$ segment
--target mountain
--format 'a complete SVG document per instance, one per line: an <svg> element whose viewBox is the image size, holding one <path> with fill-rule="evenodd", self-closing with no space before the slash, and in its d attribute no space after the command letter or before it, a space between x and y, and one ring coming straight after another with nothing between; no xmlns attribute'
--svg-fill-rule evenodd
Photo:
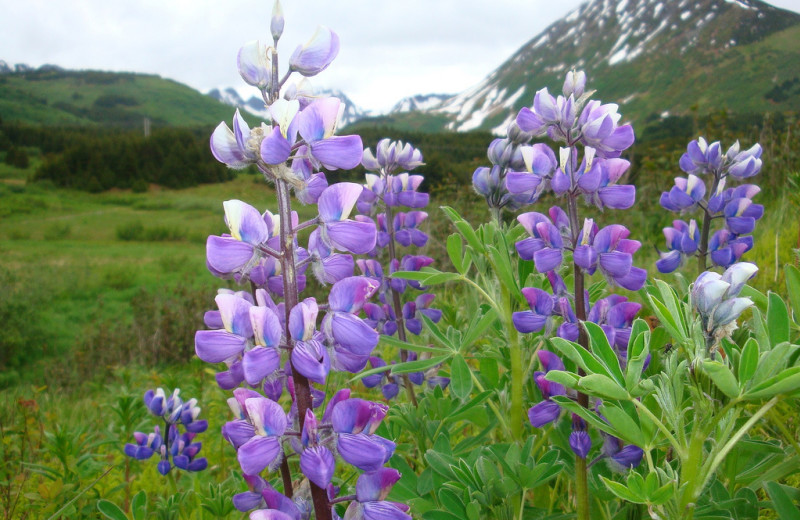
<svg viewBox="0 0 800 520"><path fill-rule="evenodd" d="M553 92L560 92L565 73L572 68L586 70L589 88L597 90L595 98L620 104L620 111L626 120L640 122L668 115L703 114L725 109L735 113L761 113L769 111L800 111L800 15L754 0L593 0L582 5L532 39L479 84L438 104L389 115L374 124L393 124L405 128L446 129L460 131L480 129L502 133L522 106L530 105L537 90L547 86Z"/></svg>
<svg viewBox="0 0 800 520"><path fill-rule="evenodd" d="M21 121L29 124L110 126L140 129L147 118L153 126L208 126L231 120L230 108L216 100L180 83L154 75L119 72L65 70L55 65L43 65L35 70L24 64L9 65L4 61L0 61L0 116L3 121Z"/></svg>
<svg viewBox="0 0 800 520"><path fill-rule="evenodd" d="M207 93L207 95L223 103L243 109L260 118L265 119L269 117L265 104L262 98L254 95L245 101L234 88L228 87L223 90L217 89L213 89ZM314 92L320 97L326 97L331 96L339 98L344 107L339 124L340 128L346 126L362 119L369 114L360 108L348 97L342 92L337 90L323 89L319 89Z"/></svg>
<svg viewBox="0 0 800 520"><path fill-rule="evenodd" d="M413 96L407 97L398 102L389 112L393 114L416 111L427 111L439 107L443 102L452 97L450 94L419 94Z"/></svg>

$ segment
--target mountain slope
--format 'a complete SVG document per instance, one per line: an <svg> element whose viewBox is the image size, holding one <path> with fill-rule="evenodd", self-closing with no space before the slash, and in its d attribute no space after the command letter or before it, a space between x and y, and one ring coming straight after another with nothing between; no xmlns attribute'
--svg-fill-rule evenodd
<svg viewBox="0 0 800 520"><path fill-rule="evenodd" d="M565 73L572 68L586 70L590 87L598 91L596 97L605 101L619 103L624 117L635 122L664 113L685 114L695 109L703 114L724 108L735 113L800 110L800 15L776 8L757 0L594 0L584 4L534 38L478 85L423 112L429 119L432 114L447 116L447 128L453 130L489 129L501 133L520 107L531 104L535 91L545 86L558 93Z"/></svg>
<svg viewBox="0 0 800 520"><path fill-rule="evenodd" d="M68 71L55 66L43 66L35 70L18 65L13 69L6 67L0 70L0 116L5 121L21 121L31 124L54 125L97 125L136 128L141 128L146 117L155 126L194 126L217 125L221 120L230 121L232 114L229 107L182 84L153 75L96 71Z"/></svg>

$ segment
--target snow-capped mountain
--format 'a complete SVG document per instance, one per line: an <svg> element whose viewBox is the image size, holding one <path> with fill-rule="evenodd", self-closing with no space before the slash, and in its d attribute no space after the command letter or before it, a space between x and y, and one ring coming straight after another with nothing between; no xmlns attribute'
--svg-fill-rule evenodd
<svg viewBox="0 0 800 520"><path fill-rule="evenodd" d="M231 106L235 106L261 118L268 119L268 112L262 98L254 95L245 101L234 88L228 87L223 90L215 89L211 90L206 94L216 99ZM338 126L343 127L367 116L367 113L361 109L347 97L342 91L326 89L315 90L315 94L321 97L327 97L331 96L339 98L344 108Z"/></svg>
<svg viewBox="0 0 800 520"><path fill-rule="evenodd" d="M418 94L413 96L407 97L395 104L389 113L401 113L415 111L428 111L438 108L444 101L453 97L452 94Z"/></svg>
<svg viewBox="0 0 800 520"><path fill-rule="evenodd" d="M592 0L582 5L532 39L479 84L436 105L410 108L423 117L438 116L448 130L465 131L480 128L502 134L521 106L530 105L536 91L546 86L553 92L560 92L565 73L572 68L586 70L589 88L598 90L596 98L622 105L620 111L626 119L638 121L663 113L686 114L695 106L703 113L724 108L737 113L800 110L800 22L800 15L771 6L758 0ZM405 122L415 114L404 114ZM399 109L411 105L400 103Z"/></svg>

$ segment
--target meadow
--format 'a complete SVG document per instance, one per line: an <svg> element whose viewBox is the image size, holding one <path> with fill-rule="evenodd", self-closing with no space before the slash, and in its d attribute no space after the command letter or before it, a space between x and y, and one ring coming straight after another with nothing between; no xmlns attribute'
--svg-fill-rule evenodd
<svg viewBox="0 0 800 520"><path fill-rule="evenodd" d="M28 182L42 159L31 149L32 162L26 170L0 163L0 314L4 326L0 366L0 506L4 518L99 518L98 499L107 499L127 510L141 506L141 490L148 497L150 514L159 519L244 518L231 505L229 496L244 490L233 448L221 438L219 421L225 416L225 393L214 384L213 371L194 356L194 332L202 327L203 312L214 307L213 294L222 283L209 275L205 265L205 237L226 232L221 202L239 198L262 210L275 207L275 194L258 175L241 173L232 181L172 191L153 186L144 194L117 189L97 194L58 188L47 182ZM437 389L424 392L417 410L402 402L377 432L394 439L428 435L415 443L401 442L392 463L404 473L390 497L399 501L416 501L417 510L431 510L425 519L442 520L454 518L433 512L449 498L436 493L443 473L415 471L437 462L417 448L425 445L450 456L473 449L465 426L449 418L469 419L472 428L491 427L483 391L468 401ZM203 436L203 453L209 460L209 471L159 478L153 465L124 457L122 447L147 420L141 399L144 390L157 387L180 388L183 396L198 398L211 427ZM755 249L745 257L761 266L752 286L764 293L771 290L786 295L783 264L794 263L798 241L796 184L797 124L761 143L767 149L760 201L768 210L759 224ZM636 159L637 206L624 214L604 215L633 229L644 246L635 261L652 274L669 216L657 210L659 193L667 189L678 172L674 155L650 155L650 148ZM444 182L434 188L426 229L432 238L422 253L436 259L436 269L454 271L447 260L446 241L454 229L438 206L452 206L475 226L489 219L483 200L464 181L472 172L457 172L461 181ZM464 286L447 285L437 291L437 305L444 310L443 324L462 330L468 325L464 309L477 308ZM559 501L559 480L545 497L536 498L536 506L561 519L553 511ZM520 454L501 442L504 460L521 459L542 448L525 443ZM501 485L485 492L497 501L515 485L500 479ZM327 384L332 390L346 384L348 376L333 373ZM415 420L437 421L435 431L413 430ZM353 394L375 400L375 394L357 383ZM664 275L675 287L687 284L679 275ZM301 220L313 217L313 208L300 207ZM357 475L352 471L341 476L341 484L348 484ZM791 417L785 427L796 435L796 417ZM796 473L800 467L790 467L786 474ZM528 394L536 393L529 381Z"/></svg>

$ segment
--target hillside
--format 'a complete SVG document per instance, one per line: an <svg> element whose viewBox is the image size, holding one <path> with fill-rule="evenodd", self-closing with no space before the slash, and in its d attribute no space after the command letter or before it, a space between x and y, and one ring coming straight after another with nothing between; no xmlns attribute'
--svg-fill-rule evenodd
<svg viewBox="0 0 800 520"><path fill-rule="evenodd" d="M590 84L601 100L620 103L623 115L635 122L668 114L708 113L723 109L736 113L800 111L800 15L754 0L593 0L584 4L533 38L478 85L425 110L388 114L379 123L391 124L394 117L402 128L431 128L431 121L437 119L444 123L438 128L462 131L477 129L502 131L521 106L530 104L536 91L545 86L558 91L566 71L575 68L586 70Z"/></svg>
<svg viewBox="0 0 800 520"><path fill-rule="evenodd" d="M183 84L154 75L96 71L71 71L52 66L44 66L34 70L24 67L0 69L0 117L4 121L20 121L28 124L109 126L129 128L142 128L145 117L149 119L152 126L211 126L231 119L232 113L230 107Z"/></svg>

